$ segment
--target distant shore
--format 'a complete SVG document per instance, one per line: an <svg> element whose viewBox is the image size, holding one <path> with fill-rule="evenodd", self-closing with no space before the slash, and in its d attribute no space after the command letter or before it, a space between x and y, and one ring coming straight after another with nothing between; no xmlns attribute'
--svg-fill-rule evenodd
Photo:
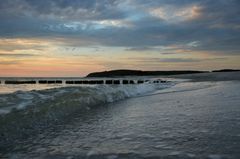
<svg viewBox="0 0 240 159"><path fill-rule="evenodd" d="M86 77L115 77L132 76L164 76L175 75L192 74L198 74L214 72L236 72L240 71L240 70L227 69L223 69L223 70L204 71L188 70L182 70L164 71L151 71L133 70L114 70L99 72L94 72L87 75Z"/></svg>
<svg viewBox="0 0 240 159"><path fill-rule="evenodd" d="M238 71L235 71L231 72L211 72L205 73L189 74L178 75L166 76L172 78L187 79L191 79L189 80L198 82L205 81L240 81L240 72Z"/></svg>

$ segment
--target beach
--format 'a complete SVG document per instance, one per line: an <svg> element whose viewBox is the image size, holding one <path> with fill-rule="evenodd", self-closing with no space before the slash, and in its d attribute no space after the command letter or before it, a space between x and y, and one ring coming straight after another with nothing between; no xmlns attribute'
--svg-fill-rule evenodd
<svg viewBox="0 0 240 159"><path fill-rule="evenodd" d="M231 72L229 73L215 73L188 75L182 75L163 77L166 79L172 79L171 84L165 85L161 84L149 85L143 84L140 86L128 86L124 87L118 86L111 87L103 86L89 89L85 88L86 94L81 94L84 90L75 87L67 88L55 88L46 90L32 91L28 97L36 95L36 98L41 96L46 98L45 102L35 102L35 107L28 106L23 109L16 110L1 116L2 123L12 125L10 126L1 126L1 140L0 155L6 158L100 158L111 159L124 158L167 158L171 159L180 158L187 158L219 159L223 158L236 159L240 157L240 90L240 77L238 72ZM47 99L47 96L55 94L54 99ZM83 99L80 104L73 99ZM14 119L14 115L19 116L18 121ZM57 102L58 98L55 97L61 97L61 102ZM88 104L84 103L86 99L90 100ZM45 109L37 109L36 105ZM3 131L8 130L8 135ZM4 116L8 115L7 121ZM29 122L30 119L35 122ZM29 124L23 124L24 121ZM18 128L15 124L20 125ZM68 91L68 95L64 94ZM28 101L26 97L24 101Z"/></svg>

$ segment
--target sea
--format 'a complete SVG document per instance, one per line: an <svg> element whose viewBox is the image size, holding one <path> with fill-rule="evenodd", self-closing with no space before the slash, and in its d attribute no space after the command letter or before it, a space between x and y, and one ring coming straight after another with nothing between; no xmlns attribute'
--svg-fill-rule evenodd
<svg viewBox="0 0 240 159"><path fill-rule="evenodd" d="M10 78L1 78L0 91L0 158L21 159L80 159L84 158L95 159L143 159L147 158L152 159L158 158L177 159L192 159L196 158L203 159L240 159L240 80L228 81L194 81L183 79L166 78L156 77L144 77L145 82L158 79L166 80L168 82L160 83L147 82L139 84L108 84L90 85L68 84L27 84L16 85L3 83ZM70 80L76 80L76 78L64 78L63 81ZM136 77L126 77L126 79L136 79ZM26 80L24 77L19 80ZM39 80L39 78L33 79L31 80ZM20 78L14 78L16 81Z"/></svg>

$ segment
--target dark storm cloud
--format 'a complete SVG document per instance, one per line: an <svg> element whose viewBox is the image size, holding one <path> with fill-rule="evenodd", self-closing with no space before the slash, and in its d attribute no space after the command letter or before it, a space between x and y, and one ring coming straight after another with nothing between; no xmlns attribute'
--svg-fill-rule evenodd
<svg viewBox="0 0 240 159"><path fill-rule="evenodd" d="M128 51L147 50L154 50L155 47L162 46L176 46L182 49L199 50L219 52L225 54L239 54L240 48L239 42L240 40L240 1L236 0L220 0L218 1L212 0L147 0L90 0L13 0L9 1L0 1L0 36L13 38L18 37L22 37L63 38L66 45L77 46L88 45L119 46L126 47ZM177 10L182 9L180 13L176 18L166 13L165 17L158 17L151 14L152 9L168 7L173 10ZM198 8L190 12L183 13L188 9L195 6ZM192 17L188 14L198 14ZM197 40L198 44L194 44Z"/></svg>
<svg viewBox="0 0 240 159"><path fill-rule="evenodd" d="M117 10L115 6L119 3L115 0L6 0L8 1L1 2L0 7L1 10L7 12L7 13L12 15L16 14L24 16L31 16L29 15L38 16L48 16L61 19L85 19L89 20L90 19L103 19L120 18L124 16L124 13ZM0 13L3 14L4 16L4 13Z"/></svg>

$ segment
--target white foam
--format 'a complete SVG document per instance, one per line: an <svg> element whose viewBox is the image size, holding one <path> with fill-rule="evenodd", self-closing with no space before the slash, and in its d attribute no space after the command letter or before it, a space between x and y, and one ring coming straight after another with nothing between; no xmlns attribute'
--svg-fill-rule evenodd
<svg viewBox="0 0 240 159"><path fill-rule="evenodd" d="M9 113L9 111L5 111L1 108L7 108L5 107L13 108L18 110L22 110L32 106L34 106L35 110L36 110L44 104L50 102L55 103L52 105L67 105L69 102L70 106L73 101L75 104L84 106L89 109L89 105L95 105L99 103L97 102L104 103L108 103L120 100L131 97L134 97L146 94L162 88L170 87L170 84L140 84L138 85L99 85L79 87L69 87L55 88L44 90L22 91L18 91L14 93L9 94L1 95L4 100L9 102L4 102L2 99L2 103L0 103L0 114L4 114ZM4 104L2 107L1 104Z"/></svg>

